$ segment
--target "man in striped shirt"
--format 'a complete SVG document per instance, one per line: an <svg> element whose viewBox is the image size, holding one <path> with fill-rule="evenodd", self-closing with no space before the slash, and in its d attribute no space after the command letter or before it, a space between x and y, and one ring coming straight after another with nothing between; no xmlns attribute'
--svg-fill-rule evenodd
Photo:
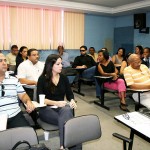
<svg viewBox="0 0 150 150"><path fill-rule="evenodd" d="M34 109L35 108L31 101L29 97L24 90L17 78L11 76L6 72L7 70L7 65L5 56L1 53L0 54L0 115L2 114L6 114L8 115L7 128L12 128L16 127L27 126L29 125L22 113L19 105L18 98L24 103L26 104L26 111L29 113L31 113Z"/></svg>
<svg viewBox="0 0 150 150"><path fill-rule="evenodd" d="M126 67L124 70L124 76L127 86L128 86L132 89L150 89L150 71L146 65L142 64L141 65L141 60L137 54L131 54L128 59L130 66ZM141 104L149 108L150 108L150 92L146 92L141 94L140 93L141 103ZM133 99L136 101L138 101L138 94L136 93L133 94Z"/></svg>

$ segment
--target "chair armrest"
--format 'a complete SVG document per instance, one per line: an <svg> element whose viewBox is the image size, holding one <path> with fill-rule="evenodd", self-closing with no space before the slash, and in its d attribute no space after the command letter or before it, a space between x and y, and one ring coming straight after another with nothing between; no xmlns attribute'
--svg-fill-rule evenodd
<svg viewBox="0 0 150 150"><path fill-rule="evenodd" d="M117 133L113 133L113 136L117 138L126 142L131 143L132 141L132 139L126 137Z"/></svg>

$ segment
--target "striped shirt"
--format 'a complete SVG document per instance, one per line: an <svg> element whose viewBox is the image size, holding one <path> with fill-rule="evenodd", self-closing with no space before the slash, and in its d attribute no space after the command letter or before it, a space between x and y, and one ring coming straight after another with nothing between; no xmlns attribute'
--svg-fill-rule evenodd
<svg viewBox="0 0 150 150"><path fill-rule="evenodd" d="M0 114L8 114L9 119L10 118L16 116L21 110L21 109L18 103L18 94L24 93L25 92L22 86L18 80L17 78L7 75L7 77L5 74L5 79L1 82L0 87Z"/></svg>
<svg viewBox="0 0 150 150"><path fill-rule="evenodd" d="M150 71L147 66L146 66L142 64L141 65L139 71L138 69L134 69L130 66L126 67L124 70L124 76L127 86L129 86L133 84L140 85L145 85L143 84L148 85L150 85Z"/></svg>

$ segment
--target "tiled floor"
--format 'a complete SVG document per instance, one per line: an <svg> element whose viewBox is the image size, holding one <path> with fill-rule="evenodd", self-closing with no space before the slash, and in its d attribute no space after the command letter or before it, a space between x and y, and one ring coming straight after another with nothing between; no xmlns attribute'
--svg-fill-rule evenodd
<svg viewBox="0 0 150 150"><path fill-rule="evenodd" d="M107 106L111 106L109 111L102 108L101 108L93 103L93 100L95 100L95 87L93 86L86 86L86 85L82 87L82 91L86 94L84 97L77 94L75 94L75 98L77 101L78 109L77 107L76 113L75 111L76 116L87 114L95 114L99 117L102 131L102 136L100 139L84 143L83 146L83 150L122 150L122 142L112 136L112 133L116 132L126 136L129 137L130 130L128 128L114 120L114 116L117 115L125 113L119 109L119 100L116 95L111 94L107 94L105 98L109 98L109 100L105 102ZM37 132L40 142L45 142L47 146L48 146L55 150L59 148L59 141L58 132L50 132L50 137L48 141L44 141L43 134L43 130L37 130ZM149 150L150 148L150 143L147 142L140 138L136 136L135 137L133 146L133 150ZM131 99L127 98L127 102L129 105L129 109L130 111L134 111L134 103Z"/></svg>

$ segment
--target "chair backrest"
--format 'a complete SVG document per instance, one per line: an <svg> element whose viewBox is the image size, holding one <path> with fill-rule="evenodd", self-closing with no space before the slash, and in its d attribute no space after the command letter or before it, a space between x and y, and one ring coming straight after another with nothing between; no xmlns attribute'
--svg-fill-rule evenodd
<svg viewBox="0 0 150 150"><path fill-rule="evenodd" d="M0 149L3 150L7 150L12 149L12 147L19 141L27 140L25 141L27 141L32 145L38 144L38 141L36 133L33 128L29 127L17 127L19 128L14 128L8 129L4 131L1 131L0 134ZM28 145L23 145L26 146Z"/></svg>
<svg viewBox="0 0 150 150"><path fill-rule="evenodd" d="M95 115L84 115L86 116L81 116L73 118L67 121L64 126L64 147L66 148L74 146L82 143L88 141L100 138L101 136L101 130L99 118Z"/></svg>

